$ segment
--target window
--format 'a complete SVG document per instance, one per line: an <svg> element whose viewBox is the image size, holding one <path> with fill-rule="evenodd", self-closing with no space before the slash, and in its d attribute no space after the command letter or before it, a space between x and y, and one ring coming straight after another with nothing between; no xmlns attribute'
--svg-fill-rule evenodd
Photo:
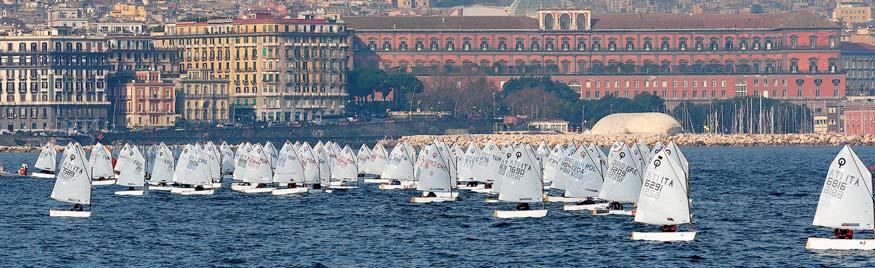
<svg viewBox="0 0 875 268"><path fill-rule="evenodd" d="M719 46L718 43L718 39L716 38L711 38L710 41L709 46L710 50L715 51L717 50Z"/></svg>
<svg viewBox="0 0 875 268"><path fill-rule="evenodd" d="M577 43L577 49L581 51L587 50L586 49L586 40L584 39L579 39Z"/></svg>
<svg viewBox="0 0 875 268"><path fill-rule="evenodd" d="M652 48L652 40L649 38L645 38L643 46L643 49L646 51L650 51Z"/></svg>
<svg viewBox="0 0 875 268"><path fill-rule="evenodd" d="M445 49L448 51L453 51L454 49L454 44L453 39L448 39L446 40Z"/></svg>
<svg viewBox="0 0 875 268"><path fill-rule="evenodd" d="M430 50L433 51L437 51L438 49L438 42L437 38L432 38L430 41Z"/></svg>
<svg viewBox="0 0 875 268"><path fill-rule="evenodd" d="M517 38L515 44L515 48L517 51L521 51L524 50L524 44L522 39L520 38L518 40Z"/></svg>
<svg viewBox="0 0 875 268"><path fill-rule="evenodd" d="M486 51L484 50L488 50L489 46L488 44L488 40L484 38L483 40L482 38L480 45L480 49Z"/></svg>
<svg viewBox="0 0 875 268"><path fill-rule="evenodd" d="M626 49L627 51L631 51L634 50L634 42L632 38L627 38L626 41Z"/></svg>
<svg viewBox="0 0 875 268"><path fill-rule="evenodd" d="M594 51L599 51L600 49L600 39L598 38L593 38L592 49Z"/></svg>
<svg viewBox="0 0 875 268"><path fill-rule="evenodd" d="M467 38L463 40L463 51L470 51L471 48L470 39L467 39Z"/></svg>
<svg viewBox="0 0 875 268"><path fill-rule="evenodd" d="M540 44L538 40L539 39L533 39L530 46L531 50L536 51L540 49Z"/></svg>
<svg viewBox="0 0 875 268"><path fill-rule="evenodd" d="M703 42L703 38L699 37L697 37L695 43L695 50L699 51L703 50L704 47Z"/></svg>
<svg viewBox="0 0 875 268"><path fill-rule="evenodd" d="M679 41L678 49L682 51L686 51L687 49L687 38L680 38Z"/></svg>
<svg viewBox="0 0 875 268"><path fill-rule="evenodd" d="M505 51L506 49L506 40L502 38L503 39L499 39L499 43L498 48L500 51Z"/></svg>
<svg viewBox="0 0 875 268"><path fill-rule="evenodd" d="M793 73L797 73L798 71L798 59L793 58L793 59L790 60L790 72Z"/></svg>
<svg viewBox="0 0 875 268"><path fill-rule="evenodd" d="M809 39L809 47L813 49L817 48L817 37L815 36L810 36Z"/></svg>
<svg viewBox="0 0 875 268"><path fill-rule="evenodd" d="M669 38L662 38L661 49L661 50L665 51L669 50L670 47L669 42Z"/></svg>
<svg viewBox="0 0 875 268"><path fill-rule="evenodd" d="M546 39L545 42L545 50L550 51L554 50L554 40L552 39Z"/></svg>
<svg viewBox="0 0 875 268"><path fill-rule="evenodd" d="M388 51L391 50L391 43L387 40L386 39L383 43L383 49L384 51Z"/></svg>
<svg viewBox="0 0 875 268"><path fill-rule="evenodd" d="M790 36L790 48L795 49L798 47L798 36L792 35L794 36Z"/></svg>
<svg viewBox="0 0 875 268"><path fill-rule="evenodd" d="M809 73L817 73L818 71L818 60L815 58L810 58L809 61Z"/></svg>
<svg viewBox="0 0 875 268"><path fill-rule="evenodd" d="M611 51L615 51L616 49L616 39L612 38L610 40L609 38L608 50Z"/></svg>

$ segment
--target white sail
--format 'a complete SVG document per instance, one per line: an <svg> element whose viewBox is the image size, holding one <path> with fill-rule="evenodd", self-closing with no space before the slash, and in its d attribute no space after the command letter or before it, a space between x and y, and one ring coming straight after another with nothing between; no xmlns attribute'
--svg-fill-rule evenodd
<svg viewBox="0 0 875 268"><path fill-rule="evenodd" d="M673 225L691 223L691 218L688 185L680 166L677 166L673 161L669 161L668 156L664 150L653 157L646 168L646 172L637 205L634 221L637 222L655 225Z"/></svg>
<svg viewBox="0 0 875 268"><path fill-rule="evenodd" d="M337 181L352 181L356 179L358 174L358 169L356 165L356 156L350 147L346 146L339 152L335 153L335 157L333 163L333 167L331 168L332 176L332 180Z"/></svg>
<svg viewBox="0 0 875 268"><path fill-rule="evenodd" d="M371 149L366 146L368 145L363 144L362 145L358 151L356 157L356 162L359 172L359 174L365 174L366 172L366 167L371 154Z"/></svg>
<svg viewBox="0 0 875 268"><path fill-rule="evenodd" d="M221 180L221 156L218 148L209 140L204 146L203 151L207 155L208 164L207 166L211 180L217 182Z"/></svg>
<svg viewBox="0 0 875 268"><path fill-rule="evenodd" d="M511 202L537 203L543 201L543 185L542 178L539 176L540 172L536 169L535 158L532 150L526 150L525 144L515 148L510 158L506 160L500 172L502 181L498 199L502 201Z"/></svg>
<svg viewBox="0 0 875 268"><path fill-rule="evenodd" d="M642 183L642 175L638 167L638 160L623 143L617 142L612 147L608 157L608 169L604 176L604 182L599 193L599 198L612 201L623 202L637 202Z"/></svg>
<svg viewBox="0 0 875 268"><path fill-rule="evenodd" d="M667 154L669 155L672 160L678 161L687 177L687 180L689 180L689 163L685 156L678 146L673 142L675 141L670 141L668 145L662 150L667 150Z"/></svg>
<svg viewBox="0 0 875 268"><path fill-rule="evenodd" d="M271 168L275 168L278 156L278 152L275 146L269 141L267 141L263 147L263 150L269 161L270 166Z"/></svg>
<svg viewBox="0 0 875 268"><path fill-rule="evenodd" d="M303 165L304 169L304 184L319 184L320 172L318 163L318 159L315 153L307 142L304 142L300 147L300 152L301 161Z"/></svg>
<svg viewBox="0 0 875 268"><path fill-rule="evenodd" d="M250 156L253 150L252 145L248 143L244 143L239 146L237 151L235 154L233 177L233 179L241 181L250 180L255 175L255 171L251 170L248 166L248 162L250 161Z"/></svg>
<svg viewBox="0 0 875 268"><path fill-rule="evenodd" d="M76 145L71 143L66 148L63 155L63 159L51 194L51 198L62 202L87 205L91 205L91 179L88 173L84 156L76 147Z"/></svg>
<svg viewBox="0 0 875 268"><path fill-rule="evenodd" d="M489 140L481 151L476 163L475 164L475 172L478 181L489 182L493 183L493 189L497 188L495 184L500 184L501 182L497 180L500 178L499 171L501 163L505 160L505 157L501 151L493 141Z"/></svg>
<svg viewBox="0 0 875 268"><path fill-rule="evenodd" d="M298 153L294 145L287 141L279 151L276 166L274 173L273 182L278 183L290 183L303 182L304 174L304 168Z"/></svg>
<svg viewBox="0 0 875 268"><path fill-rule="evenodd" d="M233 173L235 165L234 164L234 152L231 148L227 143L223 142L219 148L221 155L221 169L222 173Z"/></svg>
<svg viewBox="0 0 875 268"><path fill-rule="evenodd" d="M460 181L473 181L475 178L477 173L474 171L476 162L479 155L479 150L474 143L469 143L467 148L464 154L458 163L457 170L457 175Z"/></svg>
<svg viewBox="0 0 875 268"><path fill-rule="evenodd" d="M210 185L212 184L205 166L208 163L205 161L201 161L200 151L199 153L197 146L186 144L182 150L173 175L173 181L178 184L189 185Z"/></svg>
<svg viewBox="0 0 875 268"><path fill-rule="evenodd" d="M173 154L169 148L163 143L158 146L150 178L150 182L157 183L166 183L171 181L174 171L174 159Z"/></svg>
<svg viewBox="0 0 875 268"><path fill-rule="evenodd" d="M126 161L120 170L116 184L123 186L143 186L145 181L145 158L136 146L135 146L128 149L125 157ZM122 150L123 153L126 150Z"/></svg>
<svg viewBox="0 0 875 268"><path fill-rule="evenodd" d="M597 156L600 172L604 177L605 172L606 174L607 168L608 159L607 157L602 150L598 146L593 143L589 143L588 149L590 152L591 156Z"/></svg>
<svg viewBox="0 0 875 268"><path fill-rule="evenodd" d="M99 142L92 147L91 155L89 161L90 166L91 170L91 174L92 178L111 178L114 174L110 152L105 148L106 147Z"/></svg>
<svg viewBox="0 0 875 268"><path fill-rule="evenodd" d="M259 144L255 144L253 147L253 151L249 154L249 158L245 168L253 172L252 176L246 176L243 181L251 183L268 183L272 182L273 176L270 164L269 156L265 152L263 147Z"/></svg>
<svg viewBox="0 0 875 268"><path fill-rule="evenodd" d="M330 184L331 174L331 160L327 146L320 141L312 148L317 160L319 171L319 183L323 186L327 186Z"/></svg>
<svg viewBox="0 0 875 268"><path fill-rule="evenodd" d="M376 144L372 150L365 168L365 173L372 175L380 175L385 167L388 159L388 152L382 144Z"/></svg>
<svg viewBox="0 0 875 268"><path fill-rule="evenodd" d="M564 196L569 197L581 198L590 197L597 197L603 182L603 178L599 169L600 164L597 163L598 156L593 155L587 148L580 147L573 156L564 158L562 163L559 168L559 176L565 178L566 184L564 187L565 191Z"/></svg>
<svg viewBox="0 0 875 268"><path fill-rule="evenodd" d="M414 179L414 171L413 160L411 157L411 153L407 152L409 147L399 144L394 147L389 155L385 166L381 175L381 178L409 181Z"/></svg>
<svg viewBox="0 0 875 268"><path fill-rule="evenodd" d="M417 169L419 169L417 180L418 181L417 190L425 192L447 192L451 191L453 185L451 181L449 166L444 156L440 153L437 145L434 144L424 147L420 153L422 160L417 163Z"/></svg>
<svg viewBox="0 0 875 268"><path fill-rule="evenodd" d="M564 152L564 148L558 143L552 150L548 156L543 161L542 169L544 174L544 181L554 182L555 180L556 171L562 159L562 157L568 155ZM552 184L551 187L555 187Z"/></svg>
<svg viewBox="0 0 875 268"><path fill-rule="evenodd" d="M42 146L40 154L34 166L36 168L47 171L54 172L56 169L57 160L56 159L57 153L54 148L54 145L50 142L49 142Z"/></svg>
<svg viewBox="0 0 875 268"><path fill-rule="evenodd" d="M120 172L122 168L126 168L124 167L132 160L128 159L133 155L131 155L132 147L131 145L126 143L122 148L117 155L117 160L114 166L113 167L113 171L116 173Z"/></svg>
<svg viewBox="0 0 875 268"><path fill-rule="evenodd" d="M875 219L873 212L873 203L872 176L864 164L850 147L845 146L831 163L822 189L813 223L813 225L825 227L860 230L872 230Z"/></svg>
<svg viewBox="0 0 875 268"><path fill-rule="evenodd" d="M435 140L433 144L437 147L438 151L447 165L449 170L451 181L451 185L456 185L458 180L456 164L451 153L450 149L447 144L439 140Z"/></svg>

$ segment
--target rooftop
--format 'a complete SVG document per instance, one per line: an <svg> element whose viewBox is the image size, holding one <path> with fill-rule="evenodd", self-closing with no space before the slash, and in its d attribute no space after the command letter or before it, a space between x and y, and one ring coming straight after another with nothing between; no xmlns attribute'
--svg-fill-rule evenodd
<svg viewBox="0 0 875 268"><path fill-rule="evenodd" d="M797 12L793 13L773 14L664 14L630 15L605 14L593 15L592 30L645 30L668 29L770 29L793 28L833 28L840 29L840 25L807 12ZM405 17L348 17L344 19L350 26L358 30L535 30L539 28L538 19L522 16L476 16L466 17L460 16L440 17L436 16L428 17Z"/></svg>

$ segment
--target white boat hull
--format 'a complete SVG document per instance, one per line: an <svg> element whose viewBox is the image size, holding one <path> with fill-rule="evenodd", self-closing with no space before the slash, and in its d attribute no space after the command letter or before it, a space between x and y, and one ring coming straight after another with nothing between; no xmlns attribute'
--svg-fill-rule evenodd
<svg viewBox="0 0 875 268"><path fill-rule="evenodd" d="M594 204L579 205L573 204L567 204L563 206L563 210L568 211L590 210L605 209L607 208L608 204L609 203L598 203Z"/></svg>
<svg viewBox="0 0 875 268"><path fill-rule="evenodd" d="M390 180L386 179L364 179L363 182L366 183L375 184L379 184L390 183Z"/></svg>
<svg viewBox="0 0 875 268"><path fill-rule="evenodd" d="M151 191L170 191L175 187L169 186L154 186L150 185L148 189Z"/></svg>
<svg viewBox="0 0 875 268"><path fill-rule="evenodd" d="M487 194L491 194L493 193L493 189L481 188L475 188L470 190L476 193Z"/></svg>
<svg viewBox="0 0 875 268"><path fill-rule="evenodd" d="M635 210L614 210L598 209L594 209L596 210L591 210L593 211L593 215L601 216L602 215L612 215L631 216L635 216Z"/></svg>
<svg viewBox="0 0 875 268"><path fill-rule="evenodd" d="M213 195L216 191L211 189L201 190L196 190L193 188L179 188L173 187L170 192L173 194L186 195Z"/></svg>
<svg viewBox="0 0 875 268"><path fill-rule="evenodd" d="M380 190L393 190L406 189L410 189L415 188L415 185L409 184L401 184L397 185L387 184L380 184L379 187Z"/></svg>
<svg viewBox="0 0 875 268"><path fill-rule="evenodd" d="M417 196L411 198L411 203L435 203L451 201L456 201L457 197L427 197Z"/></svg>
<svg viewBox="0 0 875 268"><path fill-rule="evenodd" d="M67 217L82 218L86 218L91 216L91 211L79 211L59 210L50 210L50 217Z"/></svg>
<svg viewBox="0 0 875 268"><path fill-rule="evenodd" d="M500 201L496 199L485 199L484 202L487 203L499 203Z"/></svg>
<svg viewBox="0 0 875 268"><path fill-rule="evenodd" d="M144 195L144 191L142 190L132 190L130 191L118 191L114 192L115 195L122 196L140 196Z"/></svg>
<svg viewBox="0 0 875 268"><path fill-rule="evenodd" d="M468 186L464 184L463 185L459 185L457 188L460 190L472 190L472 191L476 189L484 189L484 185L483 184L479 184L476 186Z"/></svg>
<svg viewBox="0 0 875 268"><path fill-rule="evenodd" d="M351 189L355 189L359 187L355 186L351 186L339 185L337 186L330 186L330 189L345 190Z"/></svg>
<svg viewBox="0 0 875 268"><path fill-rule="evenodd" d="M264 187L266 188L246 188L241 190L240 192L245 193L251 194L264 193L270 193L277 188L270 188Z"/></svg>
<svg viewBox="0 0 875 268"><path fill-rule="evenodd" d="M245 189L254 188L256 187L253 185L246 185L234 183L235 184L231 184L231 190L234 191L241 191Z"/></svg>
<svg viewBox="0 0 875 268"><path fill-rule="evenodd" d="M92 180L92 185L95 186L99 186L112 185L116 183L116 180L114 179L108 179L106 180Z"/></svg>
<svg viewBox="0 0 875 268"><path fill-rule="evenodd" d="M586 198L577 198L569 197L553 196L545 195L545 197L544 201L549 202L557 202L572 203L581 202L586 200Z"/></svg>
<svg viewBox="0 0 875 268"><path fill-rule="evenodd" d="M697 232L632 232L631 239L634 240L644 241L667 242L683 242L694 241Z"/></svg>
<svg viewBox="0 0 875 268"><path fill-rule="evenodd" d="M222 183L220 182L215 182L211 184L212 189L217 189L222 187Z"/></svg>
<svg viewBox="0 0 875 268"><path fill-rule="evenodd" d="M811 237L807 239L806 249L811 250L875 250L875 239L840 239L818 238Z"/></svg>
<svg viewBox="0 0 875 268"><path fill-rule="evenodd" d="M494 210L493 216L497 218L541 218L547 215L548 210L544 209L542 210L529 210L518 211L516 210L508 211Z"/></svg>
<svg viewBox="0 0 875 268"><path fill-rule="evenodd" d="M31 177L39 179L54 179L56 178L55 174L39 173L36 172L31 174Z"/></svg>
<svg viewBox="0 0 875 268"><path fill-rule="evenodd" d="M309 189L306 187L300 187L296 188L291 188L275 189L270 193L273 195L285 195L298 194L307 193Z"/></svg>

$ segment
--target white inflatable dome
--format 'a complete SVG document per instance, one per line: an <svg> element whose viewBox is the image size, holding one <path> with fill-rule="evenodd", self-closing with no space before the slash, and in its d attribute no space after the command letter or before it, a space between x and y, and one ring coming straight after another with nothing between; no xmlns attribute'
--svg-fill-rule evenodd
<svg viewBox="0 0 875 268"><path fill-rule="evenodd" d="M624 134L641 135L657 135L670 136L681 132L682 128L679 122L667 114L651 112L652 113L620 113L608 115L597 122L591 130L591 134L604 135Z"/></svg>

